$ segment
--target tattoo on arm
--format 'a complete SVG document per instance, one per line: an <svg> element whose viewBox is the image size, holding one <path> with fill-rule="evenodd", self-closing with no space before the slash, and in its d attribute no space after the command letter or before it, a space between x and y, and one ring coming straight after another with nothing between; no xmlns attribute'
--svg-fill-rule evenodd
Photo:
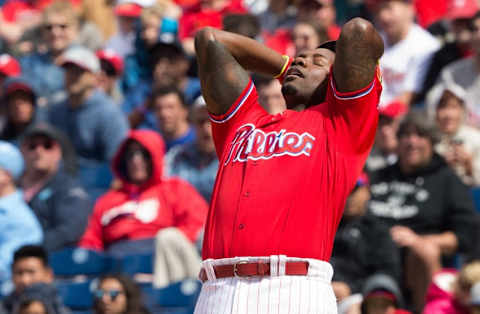
<svg viewBox="0 0 480 314"><path fill-rule="evenodd" d="M250 79L248 74L240 65L222 43L215 40L215 38L208 28L202 30L197 33L195 43L199 68L199 75L201 83L202 93L206 101L208 110L214 114L221 114L225 113L241 94Z"/></svg>

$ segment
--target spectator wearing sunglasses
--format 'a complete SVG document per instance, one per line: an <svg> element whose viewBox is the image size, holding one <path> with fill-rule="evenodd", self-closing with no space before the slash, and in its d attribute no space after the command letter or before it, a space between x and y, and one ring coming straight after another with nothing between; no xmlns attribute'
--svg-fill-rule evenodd
<svg viewBox="0 0 480 314"><path fill-rule="evenodd" d="M23 158L19 150L13 145L4 141L0 141L0 227L0 257L0 282L10 279L11 273L11 265L14 253L17 249L24 245L41 243L43 239L43 235L41 227L38 221L32 211L23 199L21 191L17 189L16 183L22 175L24 168L24 163Z"/></svg>
<svg viewBox="0 0 480 314"><path fill-rule="evenodd" d="M42 116L41 110L37 109L36 92L31 83L24 77L14 77L6 80L3 86L4 96L2 101L6 111L6 121L5 128L0 133L0 139L16 144L21 136L29 126Z"/></svg>
<svg viewBox="0 0 480 314"><path fill-rule="evenodd" d="M119 105L123 103L123 99L124 99L122 91L119 85L119 80L123 74L124 68L124 63L123 58L112 49L105 49L103 50L99 50L96 54L100 61L100 65L101 69L98 76L98 80L99 86L103 89L106 94L110 96L115 103Z"/></svg>
<svg viewBox="0 0 480 314"><path fill-rule="evenodd" d="M94 292L94 303L93 314L145 314L149 313L142 301L140 289L131 279L123 275L117 274L112 274L110 275L105 275L99 279L98 287Z"/></svg>
<svg viewBox="0 0 480 314"><path fill-rule="evenodd" d="M64 100L66 97L64 86L64 71L58 64L59 59L65 50L73 44L79 33L79 20L73 7L69 2L63 1L55 1L44 9L42 16L42 41L45 45L46 52L36 52L19 59L25 75L30 78L37 85L41 104L46 104L55 103Z"/></svg>
<svg viewBox="0 0 480 314"><path fill-rule="evenodd" d="M37 124L27 130L21 141L21 150L26 163L25 172L20 182L24 193L24 198L37 216L44 232L44 246L48 251L59 250L66 247L75 246L86 228L88 217L93 207L93 203L85 191L73 177L75 169L73 149L67 138L58 130L46 124Z"/></svg>
<svg viewBox="0 0 480 314"><path fill-rule="evenodd" d="M79 244L83 248L105 251L113 256L120 256L131 254L152 253L154 248L154 239L159 232L166 231L173 229L178 230L178 241L187 242L195 250L193 244L197 239L204 224L208 205L194 188L186 182L177 178L167 178L163 177L165 145L159 134L148 130L136 130L131 132L127 138L120 147L113 161L112 167L121 184L120 188L113 188L97 200L94 211L89 220L88 226Z"/></svg>

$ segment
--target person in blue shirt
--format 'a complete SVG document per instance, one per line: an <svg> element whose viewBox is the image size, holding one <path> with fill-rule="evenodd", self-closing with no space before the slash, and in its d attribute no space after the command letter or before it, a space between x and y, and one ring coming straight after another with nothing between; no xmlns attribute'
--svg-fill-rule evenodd
<svg viewBox="0 0 480 314"><path fill-rule="evenodd" d="M155 89L150 99L152 111L157 121L158 127L166 143L167 151L176 146L191 143L195 140L195 132L189 123L188 118L188 109L182 92L173 86Z"/></svg>
<svg viewBox="0 0 480 314"><path fill-rule="evenodd" d="M79 21L75 11L71 4L67 1L57 1L45 9L42 14L42 37L47 49L45 52L37 52L23 57L19 60L23 71L23 74L31 80L38 91L40 104L44 105L61 101L65 99L66 95L64 87L64 71L58 64L59 59L66 49L73 45L75 40L78 36L79 30Z"/></svg>
<svg viewBox="0 0 480 314"><path fill-rule="evenodd" d="M4 141L0 141L0 241L0 282L7 280L11 277L11 265L14 253L17 249L24 245L41 243L43 239L42 229L33 212L23 199L21 191L17 189L16 183L19 179L23 172L24 166L23 158L20 152L14 145Z"/></svg>
<svg viewBox="0 0 480 314"><path fill-rule="evenodd" d="M97 56L89 50L78 46L68 49L62 57L62 66L65 71L65 84L68 94L67 100L49 109L49 122L68 135L72 142L79 157L100 162L110 161L128 131L128 124L122 112L104 92L97 88L97 75L100 70L100 64Z"/></svg>
<svg viewBox="0 0 480 314"><path fill-rule="evenodd" d="M191 111L190 117L196 134L196 140L188 144L177 146L171 149L166 156L166 163L167 173L172 176L178 176L184 179L194 186L201 195L209 202L210 202L219 162L215 150L208 113L203 97L199 97L195 102Z"/></svg>
<svg viewBox="0 0 480 314"><path fill-rule="evenodd" d="M143 128L156 129L157 127L154 115L148 101L155 89L161 88L169 86L174 86L182 92L184 96L186 105L191 105L196 98L201 95L199 79L187 76L190 65L190 61L178 42L158 42L150 51L149 64L153 72L151 77L140 81L131 89L126 93L124 102L122 106L125 113L129 115L130 124L132 128L143 127Z"/></svg>
<svg viewBox="0 0 480 314"><path fill-rule="evenodd" d="M68 95L67 100L49 108L48 122L62 131L69 137L75 149L77 157L80 181L93 199L102 194L108 189L112 176L109 164L120 144L126 136L129 128L127 120L121 110L98 86L97 76L100 70L100 64L97 56L90 50L78 46L68 49L62 57L62 66L65 70L65 84Z"/></svg>

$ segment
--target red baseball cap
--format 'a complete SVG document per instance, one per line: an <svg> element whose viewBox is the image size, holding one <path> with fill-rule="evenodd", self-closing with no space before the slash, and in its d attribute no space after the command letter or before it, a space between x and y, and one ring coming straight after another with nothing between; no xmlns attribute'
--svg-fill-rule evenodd
<svg viewBox="0 0 480 314"><path fill-rule="evenodd" d="M98 50L96 54L99 59L107 62L111 64L115 70L117 75L121 75L123 73L124 67L124 62L122 57L113 50L111 49L104 49L102 50Z"/></svg>
<svg viewBox="0 0 480 314"><path fill-rule="evenodd" d="M445 17L451 20L465 18L472 18L476 14L479 9L478 5L477 0L450 0L448 12Z"/></svg>
<svg viewBox="0 0 480 314"><path fill-rule="evenodd" d="M1 54L0 57L0 73L1 73L8 77L15 76L19 76L21 73L21 68L19 62L14 58L8 54Z"/></svg>
<svg viewBox="0 0 480 314"><path fill-rule="evenodd" d="M379 108L379 114L393 119L401 116L407 113L408 111L408 107L406 104L399 101L395 101Z"/></svg>
<svg viewBox="0 0 480 314"><path fill-rule="evenodd" d="M114 13L118 16L128 17L132 17L136 18L140 16L142 12L142 8L139 4L126 2L128 3L121 3L115 6Z"/></svg>

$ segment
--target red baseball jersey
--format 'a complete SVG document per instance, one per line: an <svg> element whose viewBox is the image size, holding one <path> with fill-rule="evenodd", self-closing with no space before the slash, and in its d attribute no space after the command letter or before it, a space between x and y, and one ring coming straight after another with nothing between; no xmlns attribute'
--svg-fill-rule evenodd
<svg viewBox="0 0 480 314"><path fill-rule="evenodd" d="M343 93L336 91L334 80L330 74L326 101L299 112L288 110L276 115L270 115L260 106L254 83L250 81L239 98L223 116L210 115L215 144L220 163L206 225L203 247L203 258L223 258L241 256L254 256L285 255L292 257L311 258L328 261L331 254L335 232L342 215L346 199L360 174L374 141L378 119L377 107L382 89L377 68L377 74L368 86L355 92Z"/></svg>

